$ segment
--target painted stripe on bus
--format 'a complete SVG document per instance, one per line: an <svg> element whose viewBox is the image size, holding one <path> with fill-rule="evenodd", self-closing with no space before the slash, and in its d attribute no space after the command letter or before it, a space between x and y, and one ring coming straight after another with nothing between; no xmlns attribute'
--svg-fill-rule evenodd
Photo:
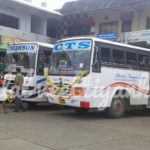
<svg viewBox="0 0 150 150"><path fill-rule="evenodd" d="M45 78L38 80L37 83L38 84L42 82L45 82L46 80L46 78Z"/></svg>
<svg viewBox="0 0 150 150"><path fill-rule="evenodd" d="M146 95L149 95L149 91L146 90L141 88L141 87L138 86L134 84L130 84L122 82L117 82L115 83L114 83L110 85L99 91L99 92L103 92L101 91L105 92L105 91L110 89L114 87L118 87L119 86L127 88L131 88Z"/></svg>

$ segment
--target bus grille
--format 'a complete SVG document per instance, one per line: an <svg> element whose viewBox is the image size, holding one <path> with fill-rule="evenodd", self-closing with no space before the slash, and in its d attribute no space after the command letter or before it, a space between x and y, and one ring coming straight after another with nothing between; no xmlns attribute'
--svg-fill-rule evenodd
<svg viewBox="0 0 150 150"><path fill-rule="evenodd" d="M61 91L60 93L55 87L53 90L53 94L56 95L67 96L71 95L71 87L70 87L66 89ZM59 84L55 83L55 85L58 85L56 86L60 87ZM65 84L62 86L67 86L69 84Z"/></svg>

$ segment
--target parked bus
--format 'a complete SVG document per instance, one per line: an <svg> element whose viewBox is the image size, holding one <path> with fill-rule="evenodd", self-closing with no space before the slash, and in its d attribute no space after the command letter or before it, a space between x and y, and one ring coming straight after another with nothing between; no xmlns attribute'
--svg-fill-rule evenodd
<svg viewBox="0 0 150 150"><path fill-rule="evenodd" d="M7 51L0 50L0 73L4 71L3 59L4 59L6 52Z"/></svg>
<svg viewBox="0 0 150 150"><path fill-rule="evenodd" d="M34 105L38 102L46 101L47 100L44 96L43 93L45 90L46 83L46 79L44 75L44 69L45 69L49 67L49 63L51 59L51 55L53 47L53 45L44 43L30 42L19 42L21 43L10 44L8 47L5 59L4 61L5 65L5 74L4 78L5 80L5 85L7 89L7 93L8 97L13 93L12 89L13 89L15 77L16 75L16 68L21 68L21 71L24 76L24 81L22 93L22 100L27 102L30 105Z"/></svg>
<svg viewBox="0 0 150 150"><path fill-rule="evenodd" d="M46 73L48 83L49 83L46 94L50 103L54 103L54 104L70 106L75 108L77 112L85 112L93 108L97 108L102 111L106 110L110 117L117 118L122 117L126 111L132 107L129 106L143 106L146 108L150 108L150 101L149 97L150 85L150 51L149 49L133 46L104 40L96 38L86 37L79 37L73 38L63 39L57 42L53 50L52 57L52 61L50 71Z"/></svg>
<svg viewBox="0 0 150 150"><path fill-rule="evenodd" d="M4 66L3 61L6 53L6 49L5 48L1 48L0 46L0 79L2 82L3 78ZM0 86L1 88L1 84Z"/></svg>

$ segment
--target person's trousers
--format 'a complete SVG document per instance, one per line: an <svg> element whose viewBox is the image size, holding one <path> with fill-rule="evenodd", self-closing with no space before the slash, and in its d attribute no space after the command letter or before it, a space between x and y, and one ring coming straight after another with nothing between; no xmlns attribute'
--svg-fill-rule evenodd
<svg viewBox="0 0 150 150"><path fill-rule="evenodd" d="M25 107L22 101L19 97L16 97L15 100L15 110L17 111L26 109L25 108Z"/></svg>

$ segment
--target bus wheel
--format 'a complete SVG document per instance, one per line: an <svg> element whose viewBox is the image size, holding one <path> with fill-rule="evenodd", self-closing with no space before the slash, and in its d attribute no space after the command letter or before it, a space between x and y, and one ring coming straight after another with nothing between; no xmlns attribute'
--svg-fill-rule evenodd
<svg viewBox="0 0 150 150"><path fill-rule="evenodd" d="M77 108L75 109L76 113L80 114L84 114L88 113L89 109L79 108Z"/></svg>
<svg viewBox="0 0 150 150"><path fill-rule="evenodd" d="M109 107L107 111L109 116L109 117L114 118L120 118L125 114L126 108L126 101L125 100L120 98L115 98L117 99L113 99L111 106L112 107Z"/></svg>
<svg viewBox="0 0 150 150"><path fill-rule="evenodd" d="M36 107L38 103L36 102L27 102L29 108L35 108Z"/></svg>

